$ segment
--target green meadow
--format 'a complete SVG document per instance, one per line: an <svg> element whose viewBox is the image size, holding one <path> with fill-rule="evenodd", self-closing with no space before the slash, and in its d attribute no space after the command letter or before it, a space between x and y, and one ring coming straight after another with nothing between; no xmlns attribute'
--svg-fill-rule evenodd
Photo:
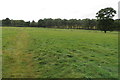
<svg viewBox="0 0 120 80"><path fill-rule="evenodd" d="M3 71L3 75L2 73L3 78L117 78L118 76L118 32L114 31L105 33L101 31L91 30L70 29L59 29L41 28L37 28L17 27L19 28L13 27L3 27L2 30L2 45L3 63L2 67Z"/></svg>

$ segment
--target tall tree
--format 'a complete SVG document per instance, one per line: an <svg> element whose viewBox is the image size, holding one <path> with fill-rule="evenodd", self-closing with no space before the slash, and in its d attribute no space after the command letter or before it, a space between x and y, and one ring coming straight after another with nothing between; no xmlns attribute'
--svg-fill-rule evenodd
<svg viewBox="0 0 120 80"><path fill-rule="evenodd" d="M96 15L98 22L98 29L99 29L105 32L106 34L106 31L110 31L113 30L113 26L114 20L112 18L115 16L116 12L113 8L109 7L107 8L101 9L97 14L96 12L97 17Z"/></svg>

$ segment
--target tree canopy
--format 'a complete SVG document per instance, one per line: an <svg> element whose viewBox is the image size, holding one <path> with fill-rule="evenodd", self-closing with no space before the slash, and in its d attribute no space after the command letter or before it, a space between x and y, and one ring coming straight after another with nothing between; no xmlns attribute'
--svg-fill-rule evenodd
<svg viewBox="0 0 120 80"><path fill-rule="evenodd" d="M98 29L99 29L105 32L106 34L106 31L110 31L114 29L113 28L114 20L112 18L115 16L116 12L113 8L109 7L107 8L101 9L97 14L96 12L97 17L96 15L98 22Z"/></svg>

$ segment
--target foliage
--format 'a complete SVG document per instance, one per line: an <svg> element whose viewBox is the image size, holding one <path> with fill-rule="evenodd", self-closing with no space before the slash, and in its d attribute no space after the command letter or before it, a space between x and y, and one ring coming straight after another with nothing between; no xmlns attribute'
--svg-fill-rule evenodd
<svg viewBox="0 0 120 80"><path fill-rule="evenodd" d="M120 32L120 19L118 19L114 21L114 30L119 30Z"/></svg>
<svg viewBox="0 0 120 80"><path fill-rule="evenodd" d="M42 27L55 28L59 28L74 29L81 29L79 28L86 29L94 29L92 28L96 26L96 20L94 19L84 19L82 20L78 19L80 20L74 19L68 19L70 20L64 19L58 19L60 18L56 19L50 19L52 18L45 19L47 18L38 20L38 22L35 22L34 19L31 23L30 21L26 22L23 20L11 20L8 18L4 19L6 20L2 20L3 22L3 26L7 26L10 25L8 26L22 27Z"/></svg>
<svg viewBox="0 0 120 80"><path fill-rule="evenodd" d="M8 18L2 20L2 25L5 26L11 26L11 20Z"/></svg>
<svg viewBox="0 0 120 80"><path fill-rule="evenodd" d="M76 19L68 19L70 20L64 19L50 19L52 18L45 19L47 18L38 20L38 22L36 22L33 20L32 22L28 21L25 22L24 20L10 20L9 18L7 19L8 18L2 20L3 26L7 26L22 27L38 27L55 28L70 29L86 29L91 30L95 29L96 31L96 29L101 30L105 30L103 29L107 30L111 30L109 31L114 30L118 30L118 29L120 25L120 24L119 20L106 19L109 21L99 20L99 22L95 19L91 19L85 18L87 19L81 19L83 20L79 19L78 20ZM101 24L101 22L105 22L105 28L104 26L103 28L104 24ZM96 25L100 24L99 25L99 26ZM107 25L106 23L107 21ZM116 23L113 23L114 22ZM109 26L110 25L112 26Z"/></svg>
<svg viewBox="0 0 120 80"><path fill-rule="evenodd" d="M102 9L97 13L96 12L97 16L96 16L98 20L98 29L99 29L105 32L106 34L106 31L110 31L113 30L113 26L114 20L112 18L115 16L116 12L113 8L109 7L108 8Z"/></svg>

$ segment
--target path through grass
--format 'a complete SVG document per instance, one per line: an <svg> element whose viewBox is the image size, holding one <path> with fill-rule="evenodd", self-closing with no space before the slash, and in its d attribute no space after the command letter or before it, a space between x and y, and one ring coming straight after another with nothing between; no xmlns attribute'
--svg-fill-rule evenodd
<svg viewBox="0 0 120 80"><path fill-rule="evenodd" d="M25 30L21 29L17 32L16 31L16 35L12 36L12 38L10 38L10 41L12 41L14 45L11 45L11 50L3 50L3 54L5 54L3 58L3 67L7 67L4 69L7 69L7 73L6 71L5 73L3 69L3 77L7 77L10 78L8 77L21 78L34 78L36 75L34 71L35 69L35 63L33 59L33 55L29 53L30 54L26 53L25 52L25 51L29 45L29 36L27 32Z"/></svg>

